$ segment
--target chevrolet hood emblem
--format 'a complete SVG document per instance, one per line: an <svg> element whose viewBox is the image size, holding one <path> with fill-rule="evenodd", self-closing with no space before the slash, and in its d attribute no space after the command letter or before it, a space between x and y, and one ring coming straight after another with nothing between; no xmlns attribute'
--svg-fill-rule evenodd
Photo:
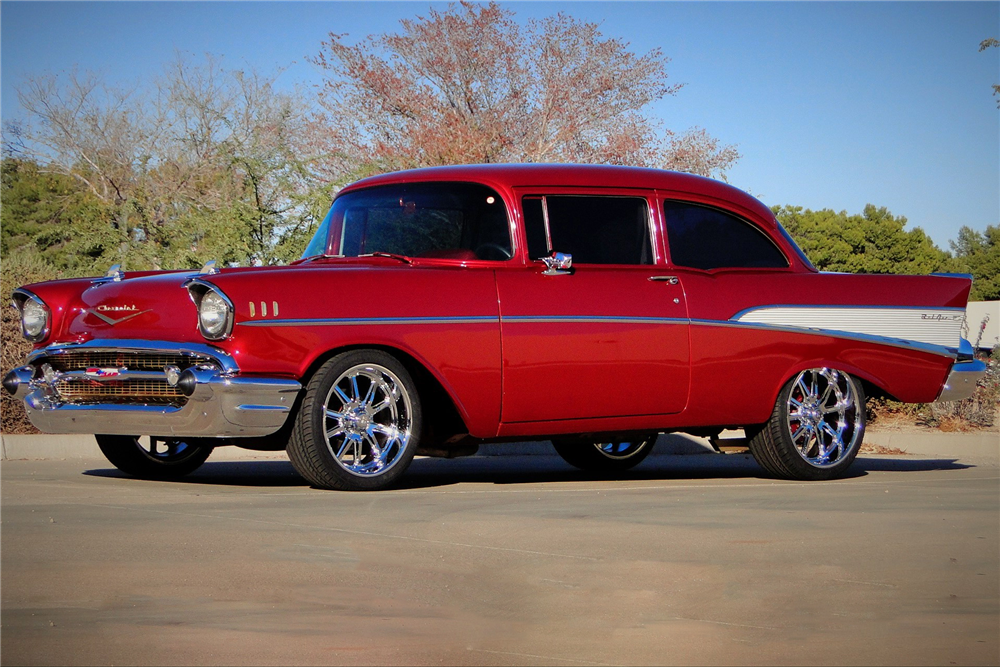
<svg viewBox="0 0 1000 667"><path fill-rule="evenodd" d="M130 310L126 307L115 307L101 306L95 309L93 308L86 311L100 319L109 325L113 326L133 318L150 311L150 309L130 313L121 318L114 318L100 311L120 312Z"/></svg>

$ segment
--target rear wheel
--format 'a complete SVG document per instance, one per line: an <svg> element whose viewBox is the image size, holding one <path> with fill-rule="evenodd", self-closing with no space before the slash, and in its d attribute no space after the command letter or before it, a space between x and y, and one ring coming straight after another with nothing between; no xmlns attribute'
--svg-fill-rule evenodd
<svg viewBox="0 0 1000 667"><path fill-rule="evenodd" d="M287 449L292 464L307 481L321 488L345 490L379 490L392 484L406 471L417 449L421 424L421 408L414 382L406 369L397 359L382 350L353 350L333 357L318 370L307 387Z"/></svg>
<svg viewBox="0 0 1000 667"><path fill-rule="evenodd" d="M817 368L800 372L786 384L780 392L770 419L749 441L750 451L761 466L774 476L802 480L824 480L842 476L854 460L862 444L865 424L865 397L860 383L845 372L827 368Z"/></svg>
<svg viewBox="0 0 1000 667"><path fill-rule="evenodd" d="M589 442L577 440L554 440L553 445L556 451L567 463L583 470L598 472L611 472L628 470L642 462L651 452L657 436L655 434L636 440L615 440L603 442Z"/></svg>
<svg viewBox="0 0 1000 667"><path fill-rule="evenodd" d="M97 444L107 459L118 469L133 476L150 479L170 479L182 477L192 472L201 466L211 454L213 446L204 440L193 438L168 438L153 436L96 435Z"/></svg>

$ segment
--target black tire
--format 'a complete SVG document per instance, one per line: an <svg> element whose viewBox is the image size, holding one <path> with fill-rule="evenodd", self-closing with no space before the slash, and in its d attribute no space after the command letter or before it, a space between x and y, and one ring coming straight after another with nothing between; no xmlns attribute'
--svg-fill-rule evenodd
<svg viewBox="0 0 1000 667"><path fill-rule="evenodd" d="M213 451L213 445L203 439L191 438L169 438L152 436L147 439L140 436L102 435L95 435L98 445L105 457L119 470L136 477L148 479L174 479L182 477L194 471L204 463Z"/></svg>
<svg viewBox="0 0 1000 667"><path fill-rule="evenodd" d="M299 474L315 486L326 489L363 491L384 489L394 483L410 464L418 446L422 423L420 400L411 375L395 357L381 350L359 349L340 354L327 361L315 374L307 386L287 448L288 457Z"/></svg>
<svg viewBox="0 0 1000 667"><path fill-rule="evenodd" d="M846 373L832 369L818 368L801 371L787 383L779 393L772 415L767 423L747 432L749 449L759 465L774 477L808 481L833 479L843 476L856 457L862 445L865 425L865 394L860 382Z"/></svg>
<svg viewBox="0 0 1000 667"><path fill-rule="evenodd" d="M583 470L593 472L619 472L631 469L643 461L651 452L657 438L657 433L635 440L617 440L605 442L591 442L567 439L553 440L553 445L557 453L569 464Z"/></svg>

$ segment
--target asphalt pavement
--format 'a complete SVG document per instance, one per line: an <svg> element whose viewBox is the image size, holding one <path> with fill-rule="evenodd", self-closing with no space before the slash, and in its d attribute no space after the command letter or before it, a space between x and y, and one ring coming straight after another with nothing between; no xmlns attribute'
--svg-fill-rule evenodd
<svg viewBox="0 0 1000 667"><path fill-rule="evenodd" d="M846 479L815 484L772 480L746 454L655 455L630 473L605 478L575 471L554 456L528 455L416 460L398 489L375 493L339 493L311 489L279 455L227 460L222 451L183 482L153 482L128 478L100 459L7 460L0 464L2 591L0 660L4 664L450 664L518 665L661 664L999 664L1000 660L1000 437L953 444L942 435L907 455L862 454Z"/></svg>

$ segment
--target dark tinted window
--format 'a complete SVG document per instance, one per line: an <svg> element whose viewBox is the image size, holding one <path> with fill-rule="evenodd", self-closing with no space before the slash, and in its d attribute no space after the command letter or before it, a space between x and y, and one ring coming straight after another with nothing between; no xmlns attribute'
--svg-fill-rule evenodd
<svg viewBox="0 0 1000 667"><path fill-rule="evenodd" d="M547 211L551 250L572 254L574 264L651 264L652 260L646 200L637 197L563 196L546 196L544 200Z"/></svg>
<svg viewBox="0 0 1000 667"><path fill-rule="evenodd" d="M458 259L507 260L513 255L507 214L503 201L496 192L485 186L468 183L416 183L380 186L348 193L336 199L324 227L329 228L334 237L332 245L336 254L350 256L381 252L410 256Z"/></svg>
<svg viewBox="0 0 1000 667"><path fill-rule="evenodd" d="M766 268L787 267L788 263L777 247L765 234L749 223L717 209L683 202L664 201L664 209L671 262L675 265L707 270L718 268Z"/></svg>

